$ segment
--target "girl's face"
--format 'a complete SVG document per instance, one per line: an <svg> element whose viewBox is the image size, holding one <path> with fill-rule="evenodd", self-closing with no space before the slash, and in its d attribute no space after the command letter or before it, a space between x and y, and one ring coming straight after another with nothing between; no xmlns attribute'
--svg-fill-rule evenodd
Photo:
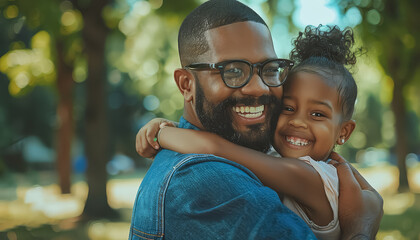
<svg viewBox="0 0 420 240"><path fill-rule="evenodd" d="M336 142L342 144L341 139L347 140L355 126L353 121L348 121L341 124L341 107L339 103L339 97L336 89L327 85L321 77L315 74L302 72L297 72L284 88L283 104L283 108L278 120L274 136L273 147L284 157L289 157L296 158L304 156L309 156L318 161L326 160L333 148Z"/></svg>

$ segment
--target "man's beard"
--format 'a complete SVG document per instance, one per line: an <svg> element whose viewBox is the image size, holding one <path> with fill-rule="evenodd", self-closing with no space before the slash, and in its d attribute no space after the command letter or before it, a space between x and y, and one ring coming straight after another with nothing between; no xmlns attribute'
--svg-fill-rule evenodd
<svg viewBox="0 0 420 240"><path fill-rule="evenodd" d="M235 130L233 124L232 108L238 104L249 105L267 105L266 113L273 113L273 108L281 102L276 97L268 95L264 95L257 98L248 97L244 98L238 98L230 97L218 104L214 104L208 101L198 80L196 77L196 101L195 106L198 117L205 130L216 134L236 144L259 151L265 152L269 149L270 145L271 136L270 132L272 128L271 124L278 121L273 121L269 118L277 114L267 114L265 122L246 126L249 130L246 132L240 132Z"/></svg>

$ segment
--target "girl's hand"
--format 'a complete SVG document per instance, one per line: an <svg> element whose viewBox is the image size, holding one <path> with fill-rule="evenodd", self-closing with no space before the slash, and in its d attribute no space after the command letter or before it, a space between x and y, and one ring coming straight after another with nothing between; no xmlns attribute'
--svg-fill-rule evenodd
<svg viewBox="0 0 420 240"><path fill-rule="evenodd" d="M155 155L156 155L160 148L159 144L157 140L157 135L159 131L162 127L169 126L176 127L177 125L176 123L162 118L155 118L142 127L138 132L136 136L136 150L139 155L143 157L153 159Z"/></svg>

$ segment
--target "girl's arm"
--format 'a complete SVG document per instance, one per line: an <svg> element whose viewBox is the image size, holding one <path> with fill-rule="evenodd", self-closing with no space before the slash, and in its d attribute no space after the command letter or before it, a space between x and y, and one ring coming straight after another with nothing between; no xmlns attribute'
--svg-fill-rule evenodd
<svg viewBox="0 0 420 240"><path fill-rule="evenodd" d="M161 126L178 126L178 123L166 119L160 118L155 118L150 121L139 130L136 136L136 151L140 156L153 159L158 152L160 146L156 141L155 137L159 130Z"/></svg>
<svg viewBox="0 0 420 240"><path fill-rule="evenodd" d="M238 163L248 168L261 180L263 184L275 190L276 192L287 195L295 199L304 208L307 215L318 225L327 225L333 218L333 213L326 195L321 177L313 167L300 160L287 158L281 158L270 156L260 152L234 144L213 133L188 129L183 129L171 127L163 127L158 134L158 141L161 147L182 153L192 153L213 154L230 160Z"/></svg>

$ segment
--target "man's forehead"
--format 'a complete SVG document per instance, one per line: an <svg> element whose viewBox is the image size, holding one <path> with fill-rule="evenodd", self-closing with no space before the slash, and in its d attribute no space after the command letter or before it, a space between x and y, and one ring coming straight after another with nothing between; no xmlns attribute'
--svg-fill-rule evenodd
<svg viewBox="0 0 420 240"><path fill-rule="evenodd" d="M218 59L224 58L231 59L233 58L238 59L243 59L252 61L256 59L263 60L269 58L276 58L270 32L268 28L263 24L251 21L247 21L243 22L239 22L222 26L205 31L205 36L209 46L209 54Z"/></svg>

